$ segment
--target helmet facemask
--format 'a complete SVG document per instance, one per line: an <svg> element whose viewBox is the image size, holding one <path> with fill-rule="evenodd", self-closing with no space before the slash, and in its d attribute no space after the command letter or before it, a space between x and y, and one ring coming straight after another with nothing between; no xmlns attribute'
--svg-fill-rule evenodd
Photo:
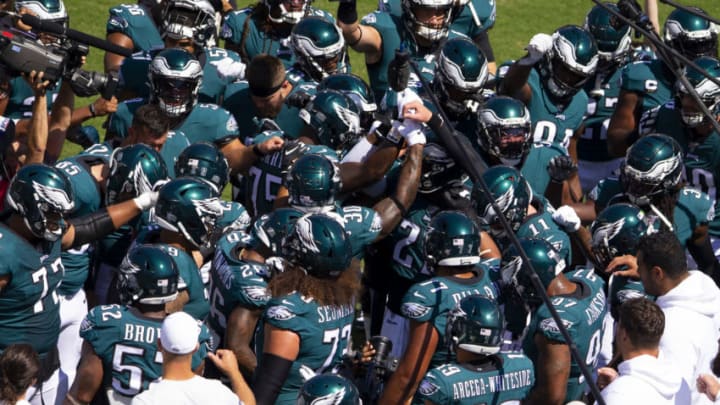
<svg viewBox="0 0 720 405"><path fill-rule="evenodd" d="M189 79L180 79L160 76L154 79L155 85L153 86L160 106L166 114L172 117L177 117L189 112L197 101L196 88L199 87L197 81Z"/></svg>
<svg viewBox="0 0 720 405"><path fill-rule="evenodd" d="M180 40L186 38L191 38L197 47L202 48L215 46L215 18L214 11L211 4L201 1L196 3L185 0L175 0L167 3L162 14L163 24L161 31L163 39L169 37L175 40Z"/></svg>
<svg viewBox="0 0 720 405"><path fill-rule="evenodd" d="M278 24L284 23L292 25L296 24L307 14L310 1L306 0L264 0L264 4L269 8L268 19L272 22ZM286 5L286 3L290 5L290 11ZM276 16L278 10L280 16Z"/></svg>
<svg viewBox="0 0 720 405"><path fill-rule="evenodd" d="M665 25L665 39L666 43L689 59L693 60L702 56L706 56L717 57L718 37L719 28L711 22L706 30L690 31L685 30L681 24L673 20L668 20Z"/></svg>
<svg viewBox="0 0 720 405"><path fill-rule="evenodd" d="M345 40L338 26L332 25L337 32L338 40L329 46L324 47L320 47L315 44L311 38L297 33L293 33L290 38L292 46L300 63L306 71L314 80L319 81L334 73L347 73L348 69L347 62L347 54L345 46Z"/></svg>
<svg viewBox="0 0 720 405"><path fill-rule="evenodd" d="M429 42L429 45L435 45L447 38L449 32L449 28L453 18L454 5L455 1L449 1L407 0L402 0L403 17L406 27L414 38L416 43L420 44ZM429 23L428 20L440 20L435 24Z"/></svg>

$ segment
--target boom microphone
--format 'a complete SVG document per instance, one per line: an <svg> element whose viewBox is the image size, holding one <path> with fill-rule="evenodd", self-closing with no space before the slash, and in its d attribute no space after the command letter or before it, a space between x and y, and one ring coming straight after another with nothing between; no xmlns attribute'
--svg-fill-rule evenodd
<svg viewBox="0 0 720 405"><path fill-rule="evenodd" d="M48 21L44 21L35 16L27 14L22 14L21 21L25 24L39 31L53 34L64 37L104 50L108 52L127 57L132 56L132 50L119 46L100 38L95 37L73 29L67 28L62 25Z"/></svg>

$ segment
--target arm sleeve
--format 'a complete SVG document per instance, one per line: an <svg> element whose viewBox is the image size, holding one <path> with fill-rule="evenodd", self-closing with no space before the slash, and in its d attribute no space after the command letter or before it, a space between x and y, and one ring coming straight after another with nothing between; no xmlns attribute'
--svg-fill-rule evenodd
<svg viewBox="0 0 720 405"><path fill-rule="evenodd" d="M488 62L495 62L495 58L493 49L490 43L488 31L484 31L475 37L474 41L477 46L482 52L486 58Z"/></svg>

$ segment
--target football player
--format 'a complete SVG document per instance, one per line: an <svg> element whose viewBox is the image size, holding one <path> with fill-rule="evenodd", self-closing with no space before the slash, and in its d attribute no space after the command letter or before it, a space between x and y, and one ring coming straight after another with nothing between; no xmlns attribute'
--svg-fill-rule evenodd
<svg viewBox="0 0 720 405"><path fill-rule="evenodd" d="M385 386L379 403L404 403L412 399L423 375L430 369L454 360L446 350L450 337L446 334L448 314L463 298L472 295L497 296L489 277L487 269L480 266L480 229L468 216L458 211L442 211L434 216L428 227L424 243L424 252L428 266L435 277L411 287L405 295L401 308L402 315L410 320L408 339L407 343L400 341L392 343L407 346L397 368ZM396 335L390 340L405 337Z"/></svg>
<svg viewBox="0 0 720 405"><path fill-rule="evenodd" d="M38 385L30 397L36 394L35 403L45 402L54 403L57 395L62 397L66 388L61 383L57 346L60 323L58 289L64 273L60 251L78 247L102 237L153 206L155 198L152 192L144 193L134 198L105 208L72 220L67 219L74 206L72 188L66 176L57 168L40 164L32 164L21 167L10 184L7 196L8 214L0 225L0 233L3 241L0 245L0 252L4 258L0 270L0 313L5 314L0 319L0 349L14 343L29 343L40 356L42 373L38 376Z"/></svg>
<svg viewBox="0 0 720 405"><path fill-rule="evenodd" d="M346 73L350 72L349 58L346 51L345 40L339 27L334 24L334 20L330 20L315 16L310 16L304 18L294 26L289 38L290 46L293 52L296 62L288 71L288 80L297 87L303 84L316 84L324 78L334 73Z"/></svg>
<svg viewBox="0 0 720 405"><path fill-rule="evenodd" d="M274 277L267 286L272 296L263 317L264 326L258 339L258 366L253 391L258 403L294 404L303 383L299 369L302 364L319 373L330 370L340 362L347 349L355 311L354 305L360 286L359 264L352 261L352 250L348 236L340 223L335 219L323 214L308 214L298 219L283 243L282 253L288 264L284 272Z"/></svg>
<svg viewBox="0 0 720 405"><path fill-rule="evenodd" d="M533 125L533 138L535 146L530 152L527 162L537 161L540 168L525 172L534 176L527 178L534 191L543 196L550 179L546 172L547 164L556 156L569 155L576 161L576 150L577 132L582 124L588 102L587 94L581 89L595 72L598 60L596 43L588 31L578 26L568 25L557 29L552 36L545 34L536 34L531 40L527 48L528 54L513 64L509 69L502 82L499 93L517 98L528 106Z"/></svg>
<svg viewBox="0 0 720 405"><path fill-rule="evenodd" d="M495 405L524 399L535 382L533 363L522 353L500 353L504 325L504 317L495 300L479 295L465 297L448 315L447 328L448 342L452 351L456 354L458 360L440 366L429 371L419 386L418 395L429 404L440 404L454 403L460 405L472 405L480 403L491 405ZM506 381L511 378L514 384L498 384L497 380Z"/></svg>
<svg viewBox="0 0 720 405"><path fill-rule="evenodd" d="M136 4L120 4L109 9L109 16L106 26L106 40L114 44L130 49L135 53L143 51L148 51L165 47L159 29L161 18L160 14L161 8L161 0L138 0ZM105 72L119 71L125 57L106 51L104 59Z"/></svg>
<svg viewBox="0 0 720 405"><path fill-rule="evenodd" d="M163 320L167 314L167 305L178 299L179 270L171 252L152 245L144 245L133 248L120 265L117 287L122 305L104 305L93 308L81 324L80 335L83 340L83 354L78 370L78 377L68 393L66 403L90 403L98 392L105 392L110 403L129 403L135 395L148 389L149 384L162 376L162 355L157 344ZM205 357L210 349L209 345L210 337L207 329L203 324L198 339L199 349L193 356L193 368L196 373L202 372Z"/></svg>
<svg viewBox="0 0 720 405"><path fill-rule="evenodd" d="M610 155L618 157L623 156L628 148L637 138L638 123L642 113L666 102L671 99L673 86L676 80L673 72L661 60L657 59L648 62L642 61L631 63L622 70L621 89L616 106L609 123L608 132L608 147ZM708 20L677 8L668 15L664 28L664 37L665 43L692 61L701 56L717 56L718 40L718 28ZM703 9L694 8L700 14L707 14Z"/></svg>
<svg viewBox="0 0 720 405"><path fill-rule="evenodd" d="M563 324L573 338L572 343L565 340L556 322L530 280L529 270L513 246L504 252L500 270L503 284L509 288L504 291L506 311L515 306L523 306L532 315L523 342L523 352L534 362L536 383L525 400L530 404L564 404L570 401L581 399L585 391L586 383L578 365L571 356L569 346L573 343L591 371L595 366L602 339L602 326L607 308L603 280L591 270L585 269L566 271L566 263L559 252L545 239L523 238L520 242L542 284L561 318Z"/></svg>
<svg viewBox="0 0 720 405"><path fill-rule="evenodd" d="M488 100L477 112L476 139L479 152L484 161L491 165L504 165L522 169L528 154L532 146L531 120L529 111L521 101L506 96L495 96Z"/></svg>

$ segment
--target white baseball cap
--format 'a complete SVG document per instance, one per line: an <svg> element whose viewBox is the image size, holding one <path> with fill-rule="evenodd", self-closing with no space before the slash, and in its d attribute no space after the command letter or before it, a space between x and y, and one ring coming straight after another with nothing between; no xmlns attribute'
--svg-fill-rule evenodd
<svg viewBox="0 0 720 405"><path fill-rule="evenodd" d="M199 322L185 312L177 312L167 316L163 321L160 333L160 339L163 349L170 353L181 355L192 353L197 349L200 330Z"/></svg>

